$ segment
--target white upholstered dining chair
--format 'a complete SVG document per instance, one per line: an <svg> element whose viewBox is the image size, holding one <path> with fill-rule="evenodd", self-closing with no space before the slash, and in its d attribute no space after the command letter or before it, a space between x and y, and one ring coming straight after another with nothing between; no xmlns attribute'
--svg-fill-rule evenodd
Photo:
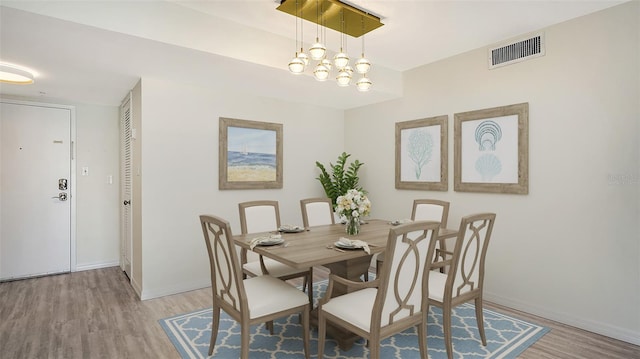
<svg viewBox="0 0 640 359"><path fill-rule="evenodd" d="M303 343L305 358L309 359L309 328L310 304L306 295L290 284L269 275L265 275L244 279L242 273L238 256L233 240L230 225L226 220L215 216L201 215L200 220L209 257L213 298L213 315L210 342L208 354L212 354L215 347L219 326L220 310L224 310L227 314L240 323L241 331L241 359L248 359L250 340L250 326L262 322L269 322L275 319L297 313L301 313L302 317Z"/></svg>
<svg viewBox="0 0 640 359"><path fill-rule="evenodd" d="M412 221L435 221L440 222L440 228L446 228L447 226L449 207L450 202L432 199L414 199L413 204L411 218ZM384 252L377 256L376 265L378 271L384 261ZM439 241L436 245L436 254L440 252L440 244Z"/></svg>
<svg viewBox="0 0 640 359"><path fill-rule="evenodd" d="M309 198L300 200L301 210L304 228L308 229L309 227L322 225L335 224L335 219L333 209L333 204L330 198L323 197L319 198ZM364 281L369 281L369 273L368 269L364 274Z"/></svg>
<svg viewBox="0 0 640 359"><path fill-rule="evenodd" d="M308 198L300 200L301 210L303 222L305 229L315 226L331 224L335 224L332 201L328 198L320 197L322 198Z"/></svg>
<svg viewBox="0 0 640 359"><path fill-rule="evenodd" d="M380 340L409 328L417 326L420 354L422 359L427 359L427 329L429 277L428 273L431 265L439 226L438 222L421 221L402 225L390 229L386 248L387 262L375 280L366 282L353 282L331 273L326 293L320 302L318 310L318 358L322 359L324 351L327 321L344 328L368 340L371 358L376 359L380 357ZM355 291L331 299L334 282L346 285Z"/></svg>
<svg viewBox="0 0 640 359"><path fill-rule="evenodd" d="M272 259L263 257L252 251L243 248L241 251L241 258L243 271L246 276L256 276L267 274L285 280L296 278L304 278L303 286L306 290L309 298L309 302L313 303L313 293L312 268L297 269ZM241 230L242 234L276 231L280 228L280 221L279 206L277 201L265 200L259 200L239 203L239 207Z"/></svg>
<svg viewBox="0 0 640 359"><path fill-rule="evenodd" d="M439 260L432 265L436 268L450 267L446 274L435 270L429 271L429 304L442 308L443 318L443 328L446 351L449 359L453 358L451 323L451 314L452 308L469 301L474 301L477 324L482 343L486 347L486 340L483 317L483 290L485 259L496 215L492 213L483 213L462 217L458 235L450 258Z"/></svg>

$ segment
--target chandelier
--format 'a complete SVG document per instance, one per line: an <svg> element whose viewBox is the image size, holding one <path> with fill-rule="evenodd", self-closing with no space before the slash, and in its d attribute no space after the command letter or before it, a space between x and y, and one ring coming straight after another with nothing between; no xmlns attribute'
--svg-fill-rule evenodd
<svg viewBox="0 0 640 359"><path fill-rule="evenodd" d="M315 79L319 81L326 81L331 77L331 70L335 68L335 78L339 87L347 87L353 82L354 70L360 77L354 82L359 91L369 91L373 84L368 75L371 68L371 63L365 56L365 44L364 35L369 32L382 26L380 18L362 10L338 0L282 0L277 9L296 17L296 36L295 55L288 65L290 72L294 74L303 74L307 68L311 67ZM356 38L361 37L361 57L354 62L353 67L349 64L351 60L347 52L346 35ZM340 45L339 50L330 60L326 44L326 28L337 31L340 35ZM316 24L316 35L315 40L308 50L308 55L304 50L303 19Z"/></svg>

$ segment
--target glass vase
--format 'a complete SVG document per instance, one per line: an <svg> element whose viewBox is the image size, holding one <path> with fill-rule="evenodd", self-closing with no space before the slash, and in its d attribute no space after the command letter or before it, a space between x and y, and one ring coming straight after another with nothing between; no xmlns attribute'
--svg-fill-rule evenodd
<svg viewBox="0 0 640 359"><path fill-rule="evenodd" d="M360 222L359 218L355 218L351 217L353 218L348 218L346 225L346 228L345 228L347 235L356 235L359 233L360 229Z"/></svg>

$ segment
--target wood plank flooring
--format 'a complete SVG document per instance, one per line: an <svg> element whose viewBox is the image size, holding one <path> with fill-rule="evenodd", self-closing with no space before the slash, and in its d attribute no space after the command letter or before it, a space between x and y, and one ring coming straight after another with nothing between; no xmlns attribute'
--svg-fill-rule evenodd
<svg viewBox="0 0 640 359"><path fill-rule="evenodd" d="M87 271L9 282L0 283L0 359L49 358L178 358L178 354L158 323L159 319L211 306L211 290L207 288L161 298L143 301L138 300L126 277L118 267ZM499 306L487 303L486 308L550 327L551 331L523 353L520 358L578 358L582 359L623 358L640 358L640 347ZM327 279L327 272L322 268L316 268L314 280Z"/></svg>

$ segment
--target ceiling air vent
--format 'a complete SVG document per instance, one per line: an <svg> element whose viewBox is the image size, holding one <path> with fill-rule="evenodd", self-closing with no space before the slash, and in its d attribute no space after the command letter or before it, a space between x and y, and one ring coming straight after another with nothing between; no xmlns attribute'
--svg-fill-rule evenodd
<svg viewBox="0 0 640 359"><path fill-rule="evenodd" d="M530 37L505 44L501 44L495 47L490 48L488 52L489 62L489 69L495 68L519 62L545 55L545 46L544 33L540 33Z"/></svg>

